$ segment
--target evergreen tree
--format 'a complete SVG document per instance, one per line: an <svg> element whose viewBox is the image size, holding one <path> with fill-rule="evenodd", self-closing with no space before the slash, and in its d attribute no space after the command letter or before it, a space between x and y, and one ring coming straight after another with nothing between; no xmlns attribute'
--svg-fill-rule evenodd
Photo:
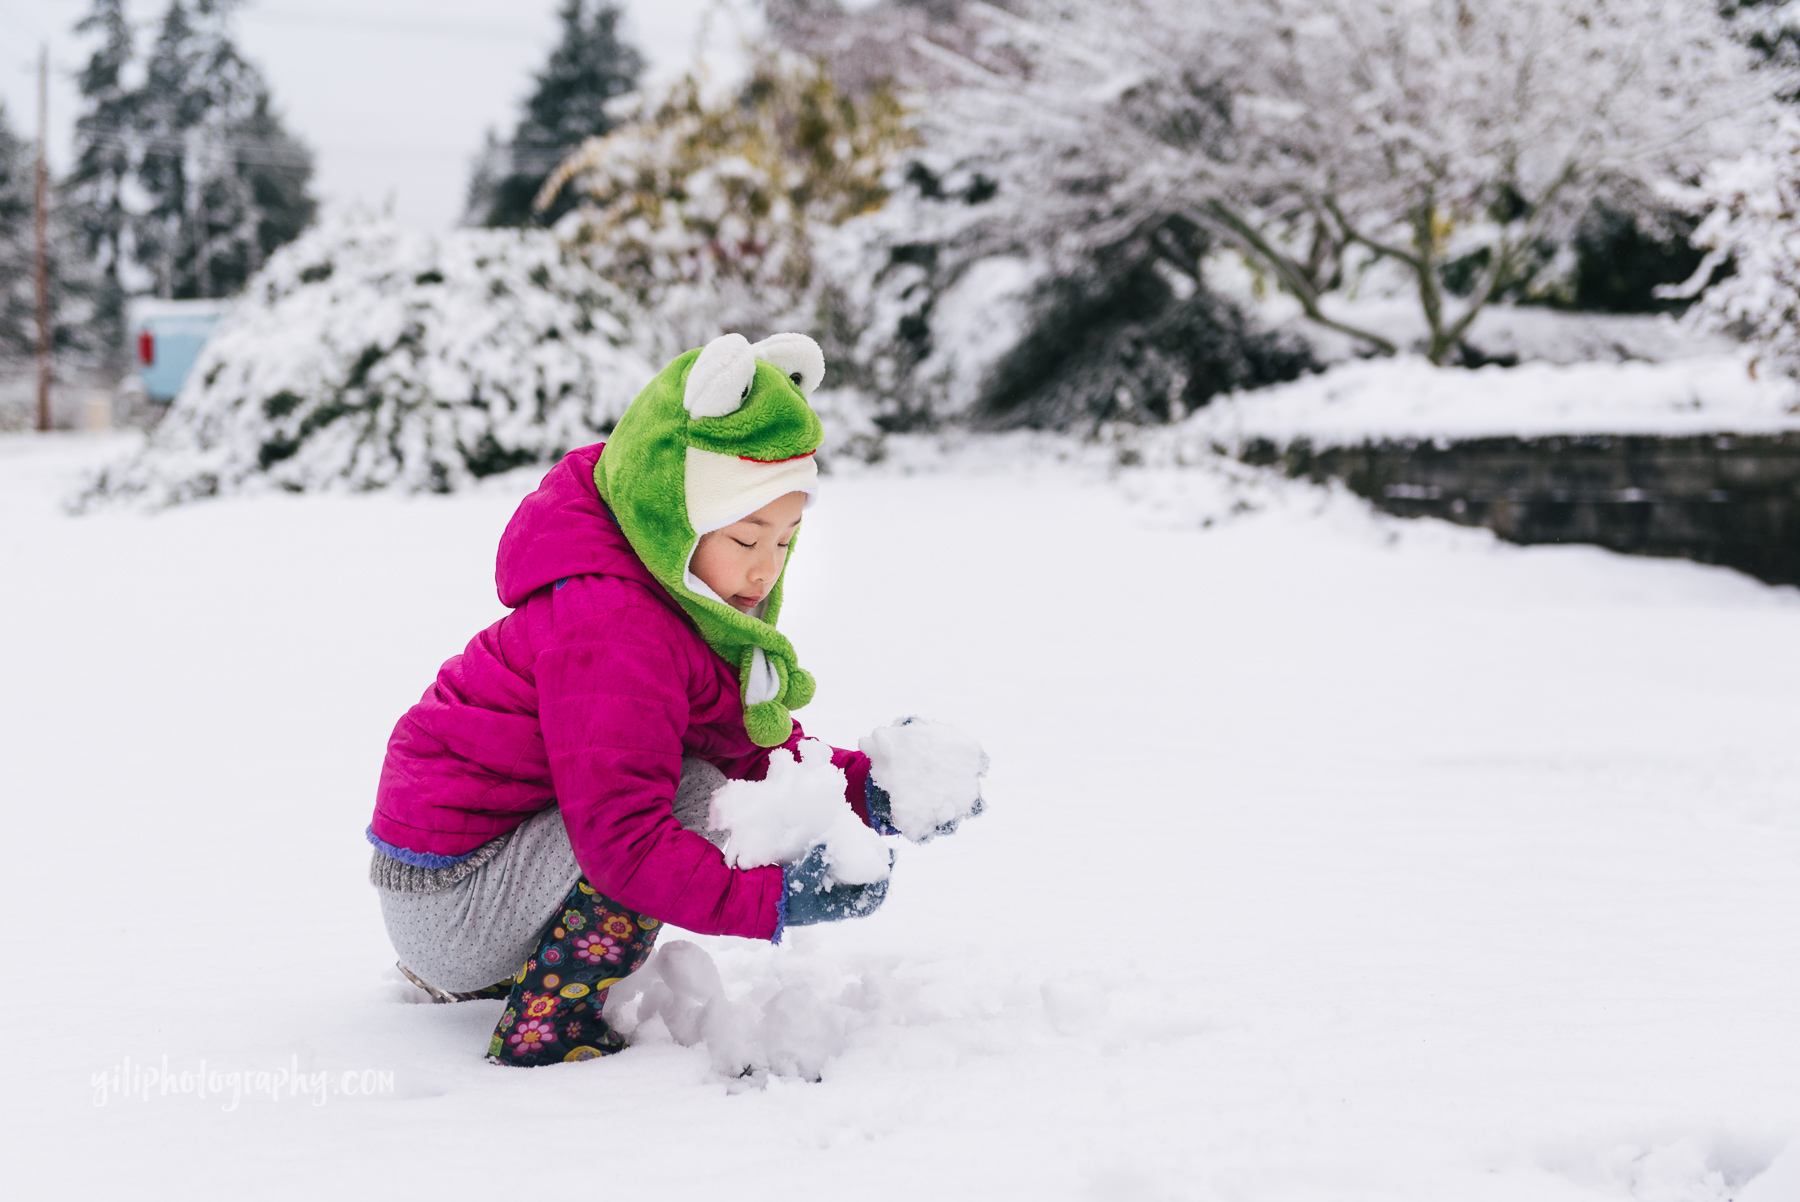
<svg viewBox="0 0 1800 1202"><path fill-rule="evenodd" d="M134 55L132 31L121 0L95 0L90 12L75 26L78 34L99 34L100 42L77 78L84 108L75 125L75 163L64 184L58 212L75 235L78 251L92 266L95 279L95 325L91 341L108 348L122 348L126 285L120 274L130 263L129 235L132 216L126 204L126 191L134 170L132 131L137 98L123 77Z"/></svg>
<svg viewBox="0 0 1800 1202"><path fill-rule="evenodd" d="M134 132L142 151L135 175L148 203L131 221L134 258L153 274L157 295L168 297L216 297L235 292L275 249L293 238L309 222L316 206L307 189L312 170L310 152L281 126L260 71L238 53L227 26L236 0L171 0L152 47L143 84L131 95Z"/></svg>
<svg viewBox="0 0 1800 1202"><path fill-rule="evenodd" d="M469 223L493 226L520 226L538 219L548 223L563 213L571 201L562 201L545 213L534 215L533 203L542 185L559 163L586 139L606 134L617 124L605 112L606 101L634 90L644 65L639 51L619 39L620 10L615 0L565 0L559 14L563 33L545 68L535 76L536 87L509 143L499 143L491 136L477 161L470 187L468 210Z"/></svg>
<svg viewBox="0 0 1800 1202"><path fill-rule="evenodd" d="M31 356L36 336L33 266L33 147L12 131L3 104L0 104L0 367L15 364Z"/></svg>

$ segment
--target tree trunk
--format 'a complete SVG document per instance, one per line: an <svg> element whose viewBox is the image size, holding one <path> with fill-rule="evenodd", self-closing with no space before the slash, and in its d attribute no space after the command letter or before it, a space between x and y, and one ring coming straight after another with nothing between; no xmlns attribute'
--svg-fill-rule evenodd
<svg viewBox="0 0 1800 1202"><path fill-rule="evenodd" d="M1393 356L1399 348L1391 341L1381 335L1340 322L1327 316L1319 305L1321 290L1305 267L1280 251L1249 222L1220 201L1214 200L1207 203L1206 212L1215 224L1222 226L1235 244L1264 263L1274 272L1284 289L1299 301L1306 317L1313 322L1369 344L1382 356Z"/></svg>

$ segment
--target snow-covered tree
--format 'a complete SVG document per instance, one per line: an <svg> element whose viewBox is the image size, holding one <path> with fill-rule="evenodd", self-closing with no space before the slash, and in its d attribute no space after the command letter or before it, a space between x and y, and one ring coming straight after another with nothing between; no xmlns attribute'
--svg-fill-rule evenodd
<svg viewBox="0 0 1800 1202"><path fill-rule="evenodd" d="M76 26L76 33L95 35L99 41L77 78L83 106L75 125L75 163L63 183L58 211L76 232L81 252L93 268L96 279L96 319L91 341L107 348L123 347L124 302L128 287L121 273L130 270L130 226L133 215L126 196L135 167L132 136L136 98L124 75L134 55L133 34L122 0L95 0L91 9Z"/></svg>
<svg viewBox="0 0 1800 1202"><path fill-rule="evenodd" d="M1695 207L1708 211L1692 239L1710 252L1685 288L1669 290L1677 295L1704 292L1689 319L1747 341L1756 353L1753 370L1763 367L1800 379L1800 118L1784 116L1775 135L1755 150L1712 167L1688 199ZM1706 288L1716 269L1729 261L1736 267L1734 273Z"/></svg>
<svg viewBox="0 0 1800 1202"><path fill-rule="evenodd" d="M1775 71L1749 72L1747 54L1711 5L1695 0L1518 0L1502 5L1439 0L1014 0L1004 8L971 2L927 6L895 2L883 7L914 21L906 46L935 89L931 122L950 136L940 143L958 161L1030 158L1032 188L1005 204L1009 223L1046 245L1103 244L1170 213L1229 237L1299 300L1310 318L1391 352L1393 341L1334 315L1325 298L1377 261L1407 278L1429 332L1424 349L1436 362L1449 360L1480 309L1540 262L1541 247L1565 241L1591 199L1696 170L1740 138L1780 82ZM1462 266L1461 298L1446 285L1451 264ZM954 10L953 20L919 20L926 10Z"/></svg>
<svg viewBox="0 0 1800 1202"><path fill-rule="evenodd" d="M132 128L122 139L133 154L135 182L148 201L130 219L136 260L153 274L157 295L168 297L228 296L243 284L276 248L293 239L310 223L316 206L307 191L312 169L310 152L282 127L260 71L239 53L229 31L229 18L238 0L172 0L158 28L143 82L128 99ZM112 137L99 113L104 100L91 100L97 143Z"/></svg>
<svg viewBox="0 0 1800 1202"><path fill-rule="evenodd" d="M0 375L28 373L37 348L36 265L35 145L17 136L10 127L4 106L0 104ZM93 318L92 287L82 250L64 218L53 206L49 214L47 252L53 377L70 365L91 359ZM0 426L22 425L28 415L16 409L0 417Z"/></svg>
<svg viewBox="0 0 1800 1202"><path fill-rule="evenodd" d="M34 172L32 147L12 131L4 106L0 103L0 371L17 368L29 358L35 345L36 329L33 268Z"/></svg>
<svg viewBox="0 0 1800 1202"><path fill-rule="evenodd" d="M628 348L627 305L548 231L459 230L435 238L360 215L324 225L273 255L202 354L181 393L140 454L100 475L88 498L138 497L161 505L245 489L448 491L495 472L552 459L603 436L655 369Z"/></svg>
<svg viewBox="0 0 1800 1202"><path fill-rule="evenodd" d="M759 328L784 318L810 324L809 310L819 285L814 246L823 232L880 207L889 196L897 153L917 140L891 88L878 87L857 98L841 91L823 67L803 60L770 56L730 95L710 99L694 76L687 77L609 136L590 140L551 175L537 203L543 207L571 195L578 206L558 225L559 232L585 254L596 273L630 292L644 318L639 337L656 359L705 342L723 328Z"/></svg>
<svg viewBox="0 0 1800 1202"><path fill-rule="evenodd" d="M1631 181L1653 185L1699 168L1722 150L1742 144L1750 120L1769 116L1770 77L1751 77L1746 56L1710 6L1690 0L1519 0L1495 6L1449 0L1263 0L1244 7L1225 79L1234 99L1231 174L1207 209L1309 306L1356 253L1398 265L1410 279L1430 333L1425 352L1436 363L1451 358L1479 310L1531 267L1532 252L1544 242L1565 243L1589 203ZM1445 266L1458 258L1478 265L1461 301L1445 294Z"/></svg>
<svg viewBox="0 0 1800 1202"><path fill-rule="evenodd" d="M1258 328L1240 309L1207 287L1200 270L1214 239L1184 193L1125 199L1108 183L1112 148L1089 145L1106 131L1062 112L1084 98L1056 95L1039 105L1030 62L1004 43L1007 32L1021 27L1015 15L966 0L884 4L850 13L821 0L774 0L768 10L774 35L803 52L827 57L841 86L855 94L894 80L913 107L924 143L908 155L902 182L885 207L826 238L818 253L832 277L820 334L842 379L863 393L889 429L953 418L995 423L1061 426L1098 419L1159 420L1186 413L1221 392L1294 377L1314 364L1300 340Z"/></svg>
<svg viewBox="0 0 1800 1202"><path fill-rule="evenodd" d="M520 226L540 217L552 220L562 214L558 205L545 212L534 210L534 202L551 171L586 139L605 135L619 123L607 110L608 102L635 90L644 65L640 53L619 36L620 9L615 0L564 0L559 15L562 33L544 69L536 75L534 91L510 140L502 143L491 134L477 159L469 190L466 223L493 226Z"/></svg>

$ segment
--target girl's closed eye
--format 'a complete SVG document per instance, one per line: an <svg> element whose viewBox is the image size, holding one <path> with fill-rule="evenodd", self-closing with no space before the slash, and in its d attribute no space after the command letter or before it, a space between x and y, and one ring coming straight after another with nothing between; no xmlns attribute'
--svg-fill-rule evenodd
<svg viewBox="0 0 1800 1202"><path fill-rule="evenodd" d="M745 542L731 535L733 542L742 547L748 549L752 549L756 546L756 542Z"/></svg>

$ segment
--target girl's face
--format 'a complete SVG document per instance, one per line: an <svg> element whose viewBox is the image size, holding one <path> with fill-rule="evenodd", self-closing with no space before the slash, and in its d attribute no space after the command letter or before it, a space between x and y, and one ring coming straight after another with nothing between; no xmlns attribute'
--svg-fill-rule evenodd
<svg viewBox="0 0 1800 1202"><path fill-rule="evenodd" d="M689 565L692 573L735 609L747 613L764 600L780 576L791 539L800 521L807 494L797 491L780 497L738 522L702 536Z"/></svg>

